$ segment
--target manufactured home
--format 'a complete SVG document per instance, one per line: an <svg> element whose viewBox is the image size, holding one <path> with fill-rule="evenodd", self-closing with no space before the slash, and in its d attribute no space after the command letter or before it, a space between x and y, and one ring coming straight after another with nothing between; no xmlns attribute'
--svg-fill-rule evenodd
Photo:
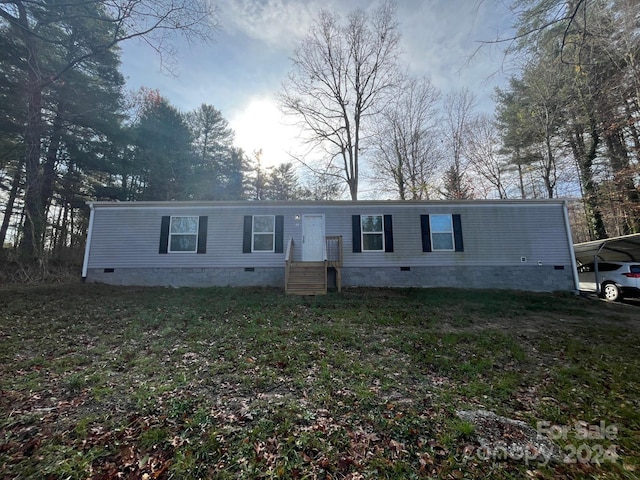
<svg viewBox="0 0 640 480"><path fill-rule="evenodd" d="M539 291L577 291L577 276L571 235L565 202L553 200L459 201L195 202L91 202L89 228L82 275L85 281L124 285L201 286L272 286L284 288L288 293L321 294L329 288L356 287L428 287L491 288Z"/></svg>

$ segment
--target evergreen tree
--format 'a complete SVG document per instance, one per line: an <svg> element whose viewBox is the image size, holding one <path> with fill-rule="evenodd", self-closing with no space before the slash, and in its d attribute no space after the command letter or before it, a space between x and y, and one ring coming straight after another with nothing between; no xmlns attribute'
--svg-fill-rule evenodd
<svg viewBox="0 0 640 480"><path fill-rule="evenodd" d="M448 200L463 200L472 198L472 192L464 177L454 164L445 170L443 177L443 187L441 191L442 196Z"/></svg>
<svg viewBox="0 0 640 480"><path fill-rule="evenodd" d="M220 112L211 105L202 104L199 108L187 114L187 121L190 128L193 140L192 147L196 161L193 172L193 198L208 200L233 200L242 198L243 154L232 146L234 133Z"/></svg>
<svg viewBox="0 0 640 480"><path fill-rule="evenodd" d="M283 163L271 169L268 176L267 187L267 197L271 200L279 200L288 201L301 199L301 190L298 183L298 179L293 164L289 163Z"/></svg>
<svg viewBox="0 0 640 480"><path fill-rule="evenodd" d="M22 70L25 103L20 116L24 119L24 151L25 173L24 203L25 217L21 247L23 258L33 260L43 260L46 218L45 207L50 186L51 168L43 163L49 155L42 150L48 122L47 98L55 86L65 81L69 72L83 68L89 60L111 50L121 42L134 37L142 37L162 52L169 53L167 30L179 30L191 37L208 38L211 32L208 20L212 10L208 2L197 0L158 1L151 4L130 0L119 2L88 2L81 0L38 2L19 0L0 2L0 27L2 34L15 38L22 59L12 66Z"/></svg>
<svg viewBox="0 0 640 480"><path fill-rule="evenodd" d="M16 36L10 22L0 28L0 41L6 54L0 57L0 69L5 73L0 88L2 111L1 144L12 138L12 143L20 146L20 154L15 156L14 175L0 233L4 240L17 201L24 199L24 225L21 246L30 252L34 245L52 244L65 245L71 241L70 237L59 234L65 228L59 224L59 209L76 213L80 204L83 211L85 198L74 200L78 194L86 195L89 186L85 181L85 173L101 167L104 145L111 133L120 129L120 91L124 81L119 71L119 53L117 49L103 50L87 57L81 69L68 69L54 79L48 78L39 87L40 118L26 115L25 106L32 102L33 62L39 62L39 75L60 71L82 48L82 44L103 40L107 33L96 28L92 19L79 15L73 15L74 7L69 3L66 8L42 5L32 11L33 19L47 20L38 29L40 36L27 42L24 33ZM31 122L37 122L39 139L38 145L26 156L24 148L28 148ZM62 8L69 16L64 21L64 28L56 22L56 17L49 9ZM38 46L39 60L31 57L33 46ZM62 175L66 175L65 194L62 194ZM74 184L69 183L71 178L77 179ZM36 238L35 226L39 233ZM45 230L46 224L52 228Z"/></svg>
<svg viewBox="0 0 640 480"><path fill-rule="evenodd" d="M518 0L520 11L516 24L519 41L516 53L530 59L520 76L530 89L541 76L534 72L547 71L553 76L546 76L546 87L556 85L556 92L550 96L561 114L555 127L556 141L550 148L557 159L567 155L564 150L566 146L577 168L576 180L580 185L590 239L607 238L609 231L614 235L640 231L640 195L638 183L638 162L640 158L639 110L640 80L640 39L637 20L640 14L640 3L633 0L579 0L567 2L562 0Z"/></svg>
<svg viewBox="0 0 640 480"><path fill-rule="evenodd" d="M194 198L194 191L192 183L195 161L195 156L192 151L192 141L191 132L183 115L165 99L156 92L150 91L146 96L140 119L133 127L134 137L134 158L136 166L141 173L143 189L140 195L140 200L189 200Z"/></svg>

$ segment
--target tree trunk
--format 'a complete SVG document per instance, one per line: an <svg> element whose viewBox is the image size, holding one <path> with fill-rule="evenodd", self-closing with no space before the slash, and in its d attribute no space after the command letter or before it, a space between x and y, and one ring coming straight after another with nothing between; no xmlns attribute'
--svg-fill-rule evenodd
<svg viewBox="0 0 640 480"><path fill-rule="evenodd" d="M570 144L580 172L580 176L584 194L584 201L586 218L590 236L592 240L606 239L607 235L599 205L597 186L593 178L592 166L597 154L597 148L599 141L599 137L595 125L591 125L590 142L588 150L585 144L581 126L575 125L570 140Z"/></svg>
<svg viewBox="0 0 640 480"><path fill-rule="evenodd" d="M0 227L0 251L4 252L4 245L10 222L13 212L14 205L16 200L22 176L22 170L25 162L21 159L18 164L13 178L9 195L4 213L3 221Z"/></svg>
<svg viewBox="0 0 640 480"><path fill-rule="evenodd" d="M357 201L358 192L357 161L357 153L354 159L353 147L347 146L343 152L345 179L348 186L352 201Z"/></svg>
<svg viewBox="0 0 640 480"><path fill-rule="evenodd" d="M63 209L59 209L55 222L52 229L53 230L52 234L52 238L50 240L50 246L52 253L53 251L54 256L58 249L60 237L61 237L61 225L62 215Z"/></svg>
<svg viewBox="0 0 640 480"><path fill-rule="evenodd" d="M633 149L635 152L636 161L640 161L640 135L636 127L635 114L631 110L629 103L625 101L625 108L627 116L627 124L629 128L633 141ZM632 103L637 113L640 109L636 100L633 100Z"/></svg>
<svg viewBox="0 0 640 480"><path fill-rule="evenodd" d="M70 203L70 199L65 196L64 204L62 208L63 211L61 225L60 223L59 250L60 252L64 252L64 251L68 245L69 247L71 242L67 243L69 235L69 223Z"/></svg>
<svg viewBox="0 0 640 480"><path fill-rule="evenodd" d="M555 160L551 143L551 137L548 131L545 137L545 141L547 153L547 157L546 164L544 167L544 179L545 187L547 191L547 195L549 199L554 198L555 176Z"/></svg>
<svg viewBox="0 0 640 480"><path fill-rule="evenodd" d="M43 247L42 238L45 227L45 221L41 198L42 190L42 174L40 162L41 150L41 142L44 131L44 120L42 115L43 89L42 70L38 60L39 53L35 38L31 33L26 10L22 4L17 4L19 13L17 33L22 36L25 48L27 75L26 95L27 99L27 116L25 128L25 170L24 219L20 249L20 254L24 260L39 261L43 256Z"/></svg>
<svg viewBox="0 0 640 480"><path fill-rule="evenodd" d="M606 143L613 175L614 187L622 201L624 211L629 213L625 217L622 227L622 233L625 235L635 233L640 230L640 220L637 218L637 214L640 209L640 196L634 182L634 172L630 167L627 148L622 131L617 130L606 136Z"/></svg>
<svg viewBox="0 0 640 480"><path fill-rule="evenodd" d="M43 212L46 212L52 200L55 188L56 172L55 170L58 153L62 141L64 106L59 102L56 114L53 121L53 125L50 142L47 151L47 156L42 168L42 182L41 207Z"/></svg>
<svg viewBox="0 0 640 480"><path fill-rule="evenodd" d="M25 161L25 169L24 222L20 247L21 256L26 260L41 260L43 256L43 244L42 239L45 227L45 220L42 205L42 183L43 177L40 163L41 149L41 140L44 129L42 114L42 93L38 73L30 71L28 89L28 114L25 137L26 150Z"/></svg>
<svg viewBox="0 0 640 480"><path fill-rule="evenodd" d="M348 183L350 193L352 201L357 201L358 192L358 188L357 181L354 179L349 179L347 183Z"/></svg>
<svg viewBox="0 0 640 480"><path fill-rule="evenodd" d="M518 161L517 165L519 184L520 191L521 195L521 198L524 199L526 198L526 194L525 190L523 174L522 168L522 164Z"/></svg>

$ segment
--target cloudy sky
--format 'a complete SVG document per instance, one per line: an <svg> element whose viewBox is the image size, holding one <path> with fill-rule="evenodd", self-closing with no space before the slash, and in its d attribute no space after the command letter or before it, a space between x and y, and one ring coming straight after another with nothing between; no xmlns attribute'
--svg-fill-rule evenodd
<svg viewBox="0 0 640 480"><path fill-rule="evenodd" d="M163 74L158 56L149 48L135 41L123 45L123 70L129 89L136 90L142 86L156 89L175 106L187 112L204 103L211 104L221 111L236 132L235 143L249 154L257 149L263 149L263 161L267 166L291 160L287 154L295 143L296 130L285 125L274 98L291 67L291 56L322 7L345 15L355 8L369 9L379 6L379 2L363 0L213 0L217 6L220 28L213 45L178 45L178 54L174 68L175 76ZM512 19L502 0L397 0L397 11L404 61L411 73L417 76L428 76L444 94L466 87L476 93L479 108L492 112L491 94L495 86L504 81L504 75L500 73L503 58L499 50L484 47L474 56L481 42L505 36Z"/></svg>

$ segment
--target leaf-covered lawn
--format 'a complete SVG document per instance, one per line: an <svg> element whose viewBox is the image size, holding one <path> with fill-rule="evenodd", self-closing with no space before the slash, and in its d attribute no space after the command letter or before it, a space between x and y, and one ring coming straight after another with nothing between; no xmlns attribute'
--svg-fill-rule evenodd
<svg viewBox="0 0 640 480"><path fill-rule="evenodd" d="M0 287L0 471L2 478L99 479L122 478L322 478L326 479L397 478L635 478L640 470L640 359L640 310L627 305L614 305L572 296L489 291L357 289L315 298L287 297L281 291L266 289L186 289L130 288L73 284L35 287ZM568 460L549 463L483 456L472 426L457 418L456 410L485 409L536 426L539 421L570 430L556 439ZM617 430L606 438L583 438L576 426L593 427L602 423Z"/></svg>

